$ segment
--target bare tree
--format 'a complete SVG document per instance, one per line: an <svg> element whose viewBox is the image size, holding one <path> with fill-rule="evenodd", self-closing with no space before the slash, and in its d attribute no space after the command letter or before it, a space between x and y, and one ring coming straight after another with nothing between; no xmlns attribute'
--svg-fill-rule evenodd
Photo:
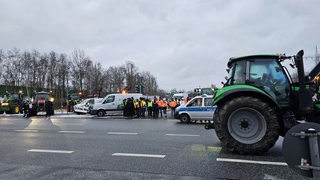
<svg viewBox="0 0 320 180"><path fill-rule="evenodd" d="M133 62L129 61L127 61L125 66L126 82L126 88L129 92L133 92L135 91L135 87L137 84L137 79L138 69Z"/></svg>
<svg viewBox="0 0 320 180"><path fill-rule="evenodd" d="M82 50L74 50L72 54L72 59L73 65L72 70L73 70L72 74L73 78L73 86L81 91L83 91L84 86L85 74L87 73L87 69L88 71L90 65L92 65L92 62L88 56L86 56L85 52Z"/></svg>
<svg viewBox="0 0 320 180"><path fill-rule="evenodd" d="M120 92L124 87L124 81L126 76L125 71L125 70L124 66L117 66L113 67L109 67L107 74L108 74L108 78L109 78L111 82L110 87L111 92Z"/></svg>
<svg viewBox="0 0 320 180"><path fill-rule="evenodd" d="M89 91L89 93L93 95L96 94L100 97L103 89L104 82L103 79L103 72L102 67L100 63L95 63L93 65L90 75L91 73L91 79L92 79Z"/></svg>
<svg viewBox="0 0 320 180"><path fill-rule="evenodd" d="M143 80L142 84L144 87L144 93L147 94L151 95L159 93L158 92L158 87L156 79L150 72L146 71L147 72L142 72L141 75Z"/></svg>

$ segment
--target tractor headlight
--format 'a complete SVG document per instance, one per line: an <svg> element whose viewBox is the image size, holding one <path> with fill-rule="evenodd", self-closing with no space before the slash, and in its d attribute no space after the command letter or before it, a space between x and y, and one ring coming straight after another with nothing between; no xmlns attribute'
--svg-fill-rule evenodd
<svg viewBox="0 0 320 180"><path fill-rule="evenodd" d="M9 103L7 102L2 102L4 103L1 103L1 106L5 107L3 106L9 106Z"/></svg>

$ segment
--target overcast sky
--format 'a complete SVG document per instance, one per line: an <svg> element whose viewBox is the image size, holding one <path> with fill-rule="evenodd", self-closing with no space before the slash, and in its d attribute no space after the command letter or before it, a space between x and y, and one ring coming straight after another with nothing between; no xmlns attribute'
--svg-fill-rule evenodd
<svg viewBox="0 0 320 180"><path fill-rule="evenodd" d="M148 71L155 76L161 89L170 90L174 88L181 90L192 90L196 87L209 87L212 83L221 88L221 83L226 75L226 63L229 57L253 54L268 54L285 53L290 56L296 54L300 49L304 49L306 56L315 56L316 46L320 47L320 0L314 0L3 0L0 0L0 49L7 50L15 48L26 50L36 49L43 53L53 51L70 55L74 49L82 49L93 61L100 62L105 68L116 65L123 65L127 61L133 61L140 71ZM310 64L314 62L310 60Z"/></svg>

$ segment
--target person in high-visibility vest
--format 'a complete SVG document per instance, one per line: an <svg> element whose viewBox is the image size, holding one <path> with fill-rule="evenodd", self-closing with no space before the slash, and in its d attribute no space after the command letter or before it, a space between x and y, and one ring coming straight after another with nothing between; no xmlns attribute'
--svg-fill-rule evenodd
<svg viewBox="0 0 320 180"><path fill-rule="evenodd" d="M140 109L139 114L140 112L139 117L145 117L146 108L147 106L146 102L144 98L140 98L139 105L139 111Z"/></svg>
<svg viewBox="0 0 320 180"><path fill-rule="evenodd" d="M177 102L173 99L171 99L170 103L169 101L169 106L171 110L171 117L174 118L175 110L177 106Z"/></svg>
<svg viewBox="0 0 320 180"><path fill-rule="evenodd" d="M152 117L152 100L151 99L147 99L147 105L148 117Z"/></svg>
<svg viewBox="0 0 320 180"><path fill-rule="evenodd" d="M164 101L162 97L160 97L158 103L159 111L159 115L160 113L161 119L164 115L166 118L166 112L167 104L165 100Z"/></svg>
<svg viewBox="0 0 320 180"><path fill-rule="evenodd" d="M137 99L135 100L134 101L134 108L136 117L138 117L138 119L140 115L139 114L139 100Z"/></svg>

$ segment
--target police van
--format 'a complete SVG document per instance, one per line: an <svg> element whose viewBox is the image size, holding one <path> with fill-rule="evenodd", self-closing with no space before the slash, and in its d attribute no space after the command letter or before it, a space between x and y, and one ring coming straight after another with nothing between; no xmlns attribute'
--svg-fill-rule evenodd
<svg viewBox="0 0 320 180"><path fill-rule="evenodd" d="M90 106L89 109L90 114L93 115L102 116L110 114L121 114L121 111L122 113L124 107L123 102L125 99L130 98L138 99L142 97L143 95L140 93L128 93L124 94L119 93L115 94L110 94L105 97L98 103L96 103Z"/></svg>
<svg viewBox="0 0 320 180"><path fill-rule="evenodd" d="M198 120L213 120L213 117L216 106L213 105L213 96L211 95L203 95L201 96L197 96L193 98L185 104L183 104L177 107L175 111L175 118L180 120L182 123L186 123L195 122Z"/></svg>

